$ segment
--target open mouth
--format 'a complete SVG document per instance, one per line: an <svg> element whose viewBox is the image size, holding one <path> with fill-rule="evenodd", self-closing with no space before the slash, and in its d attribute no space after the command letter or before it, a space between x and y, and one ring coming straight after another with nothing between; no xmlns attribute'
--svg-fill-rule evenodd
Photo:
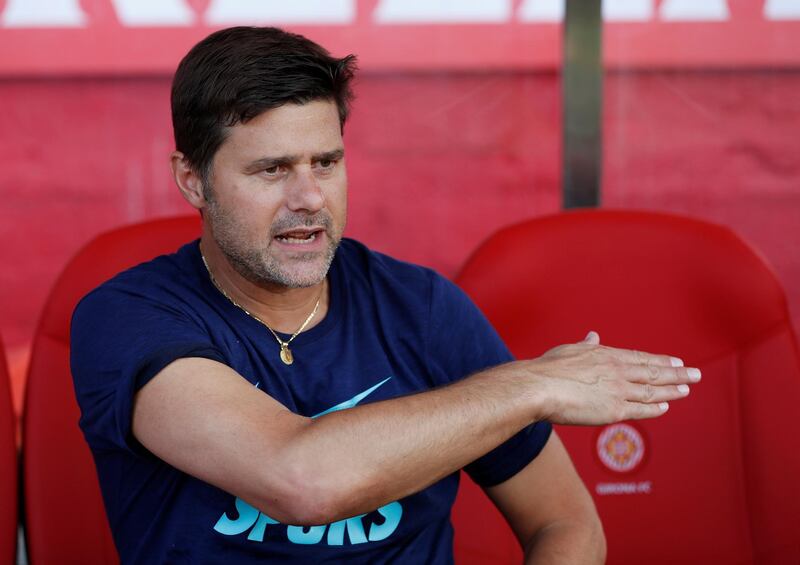
<svg viewBox="0 0 800 565"><path fill-rule="evenodd" d="M274 237L281 243L301 245L304 244L309 244L315 241L319 234L324 230L318 229L313 230L296 230L285 232Z"/></svg>

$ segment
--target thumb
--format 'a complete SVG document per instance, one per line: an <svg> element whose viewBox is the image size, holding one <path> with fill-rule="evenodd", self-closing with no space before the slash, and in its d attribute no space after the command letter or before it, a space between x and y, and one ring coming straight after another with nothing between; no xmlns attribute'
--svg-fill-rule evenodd
<svg viewBox="0 0 800 565"><path fill-rule="evenodd" d="M598 333L594 331L589 331L583 341L590 344L595 345L600 345L600 338Z"/></svg>

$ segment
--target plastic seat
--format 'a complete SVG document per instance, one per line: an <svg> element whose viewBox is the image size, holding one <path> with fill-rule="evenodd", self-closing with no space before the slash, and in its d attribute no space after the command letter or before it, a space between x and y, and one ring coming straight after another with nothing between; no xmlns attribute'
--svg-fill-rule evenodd
<svg viewBox="0 0 800 565"><path fill-rule="evenodd" d="M674 402L665 417L611 427L559 427L558 431L595 500L606 530L609 564L654 564L699 563L762 565L800 563L800 440L795 413L800 403L800 358L783 288L760 254L726 228L685 217L647 212L594 210L572 212L531 220L499 231L482 244L467 262L457 280L491 320L514 353L521 358L534 357L559 344L580 341L590 329L597 330L606 345L681 356L687 365L702 368L703 379L685 400Z"/></svg>
<svg viewBox="0 0 800 565"><path fill-rule="evenodd" d="M69 328L72 311L80 299L93 288L120 271L161 254L171 252L200 235L199 216L155 220L115 230L99 236L78 252L59 277L47 301L34 338L27 382L24 413L23 467L26 535L29 560L36 565L71 563L92 564L111 564L119 562L105 514L92 456L78 427L79 414L69 369Z"/></svg>
<svg viewBox="0 0 800 565"><path fill-rule="evenodd" d="M0 342L0 502L0 562L7 563L14 563L16 558L18 491L16 432L15 419L10 388L10 380L2 344Z"/></svg>

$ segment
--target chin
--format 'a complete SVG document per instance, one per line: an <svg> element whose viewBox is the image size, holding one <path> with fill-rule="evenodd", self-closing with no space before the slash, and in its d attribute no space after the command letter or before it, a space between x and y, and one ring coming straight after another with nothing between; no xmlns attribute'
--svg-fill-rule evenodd
<svg viewBox="0 0 800 565"><path fill-rule="evenodd" d="M266 264L259 277L263 283L274 284L289 288L303 288L312 287L323 282L329 270L330 264L326 257L320 257L311 262L307 261L289 266L270 264Z"/></svg>
<svg viewBox="0 0 800 565"><path fill-rule="evenodd" d="M281 286L287 288L307 288L315 286L323 282L325 278L325 275L317 277L284 277L263 281L271 284Z"/></svg>

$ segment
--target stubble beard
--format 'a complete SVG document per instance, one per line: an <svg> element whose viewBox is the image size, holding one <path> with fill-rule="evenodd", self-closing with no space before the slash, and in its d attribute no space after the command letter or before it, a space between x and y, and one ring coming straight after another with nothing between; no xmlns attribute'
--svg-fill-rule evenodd
<svg viewBox="0 0 800 565"><path fill-rule="evenodd" d="M206 204L204 219L209 225L212 237L228 261L237 273L252 283L261 286L278 286L288 288L305 288L315 286L324 280L329 270L341 239L341 233L335 233L332 218L326 210L311 215L297 213L280 217L274 221L265 237L264 244L256 247L250 246L241 238L244 231L238 222L222 209L214 198L213 191L204 189ZM299 244L298 251L282 261L273 255L270 248L277 234L295 228L313 226L322 228L326 236L327 246L323 252L304 252Z"/></svg>

